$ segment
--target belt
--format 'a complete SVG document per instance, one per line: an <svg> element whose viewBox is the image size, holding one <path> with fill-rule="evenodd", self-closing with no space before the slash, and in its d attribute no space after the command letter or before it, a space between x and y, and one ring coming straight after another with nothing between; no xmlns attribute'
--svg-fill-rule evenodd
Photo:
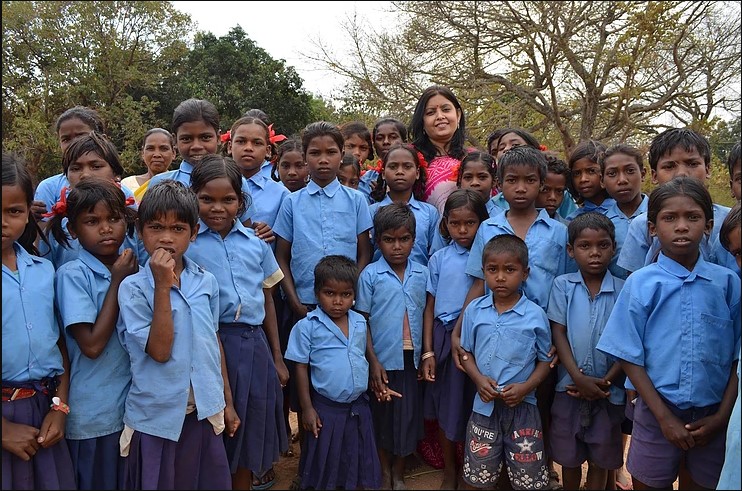
<svg viewBox="0 0 742 491"><path fill-rule="evenodd" d="M22 384L22 387L2 386L2 401L5 402L24 399L32 397L38 392L48 395L50 386L52 387L56 387L56 380L48 378L40 381L34 381Z"/></svg>

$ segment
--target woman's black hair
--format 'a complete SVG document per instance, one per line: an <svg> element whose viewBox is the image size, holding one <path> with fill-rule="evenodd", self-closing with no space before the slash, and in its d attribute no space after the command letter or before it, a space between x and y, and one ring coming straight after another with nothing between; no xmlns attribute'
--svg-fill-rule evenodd
<svg viewBox="0 0 742 491"><path fill-rule="evenodd" d="M429 100L436 95L440 95L449 100L460 114L459 124L450 141L448 155L456 159L461 159L466 155L465 144L466 133L465 120L465 115L460 103L451 90L442 86L434 85L425 89L421 95L417 103L410 123L409 130L414 147L421 152L427 162L431 162L437 155L437 150L425 132L424 127L424 118L425 108Z"/></svg>
<svg viewBox="0 0 742 491"><path fill-rule="evenodd" d="M387 185L383 175L389 156L392 152L400 149L408 151L412 156L414 162L419 172L419 176L413 185L412 193L414 198L419 201L423 200L426 181L427 177L425 168L421 166L421 162L419 158L417 149L409 144L396 144L391 146L382 160L382 169L377 178L375 187L370 196L376 202L380 202L385 198L387 191Z"/></svg>
<svg viewBox="0 0 742 491"><path fill-rule="evenodd" d="M278 167L282 156L286 153L294 151L298 152L304 157L304 153L301 141L297 138L290 138L279 145L276 152L276 160L271 169L271 178L277 182L281 182L278 171Z"/></svg>
<svg viewBox="0 0 742 491"><path fill-rule="evenodd" d="M191 188L197 195L211 180L222 178L226 178L237 195L239 203L238 209L236 215L237 218L241 217L251 202L251 197L242 190L242 185L243 177L239 167L231 157L226 157L215 154L210 154L203 157L194 167L191 174Z"/></svg>
<svg viewBox="0 0 742 491"><path fill-rule="evenodd" d="M34 192L33 181L31 175L20 156L12 153L2 152L2 186L18 186L25 195L29 213L26 225L23 232L16 241L30 254L39 256L39 252L35 244L37 237L40 237L48 246L48 241L31 213L31 207L34 196Z"/></svg>
<svg viewBox="0 0 742 491"><path fill-rule="evenodd" d="M95 132L91 132L90 134L81 136L75 139L64 152L62 160L63 171L66 176L71 165L84 155L88 153L94 153L98 155L109 164L112 169L115 176L119 177L123 174L124 170L119 158L118 153L114 145L105 135Z"/></svg>
<svg viewBox="0 0 742 491"><path fill-rule="evenodd" d="M309 143L315 138L325 136L330 136L337 145L340 151L342 152L344 147L344 138L339 128L334 124L324 121L319 121L308 124L302 132L301 137L304 157L306 158L306 152L309 146Z"/></svg>
<svg viewBox="0 0 742 491"><path fill-rule="evenodd" d="M657 217L664 204L668 199L679 196L686 196L692 199L703 210L705 217L705 221L714 219L713 210L713 201L708 191L702 183L696 179L686 176L678 176L665 183L661 184L651 192L648 203L647 220L652 223L657 223Z"/></svg>
<svg viewBox="0 0 742 491"><path fill-rule="evenodd" d="M176 147L176 143L172 133L171 133L165 129L159 127L155 127L148 130L144 135L141 146L142 150L143 150L147 140L150 135L157 133L162 134L168 137L171 146L174 151Z"/></svg>
<svg viewBox="0 0 742 491"><path fill-rule="evenodd" d="M57 119L55 123L55 132L59 134L60 127L65 121L73 119L79 119L93 131L103 134L105 133L105 125L96 110L87 107L81 106L75 106L63 112Z"/></svg>
<svg viewBox="0 0 742 491"><path fill-rule="evenodd" d="M148 223L163 217L168 213L174 213L177 219L188 224L193 232L198 223L199 215L199 207L196 195L191 189L180 182L170 179L165 179L148 188L139 205L137 223L140 234Z"/></svg>
<svg viewBox="0 0 742 491"><path fill-rule="evenodd" d="M171 127L174 134L176 135L180 126L186 123L199 121L203 121L214 129L217 135L220 133L220 119L218 111L214 105L206 100L191 98L182 102L175 108Z"/></svg>
<svg viewBox="0 0 742 491"><path fill-rule="evenodd" d="M489 153L476 150L478 151L469 152L461 162L457 176L457 187L461 186L462 177L467 164L473 162L482 162L491 176L494 184L497 178L495 159Z"/></svg>
<svg viewBox="0 0 742 491"><path fill-rule="evenodd" d="M489 218L489 214L486 207L486 202L481 194L471 189L457 189L450 194L446 201L441 219L439 225L439 230L441 234L446 240L450 240L450 234L447 228L446 222L452 210L463 208L469 209L479 218L480 224Z"/></svg>
<svg viewBox="0 0 742 491"><path fill-rule="evenodd" d="M78 217L83 213L92 211L98 203L103 203L107 206L113 217L123 218L127 226L127 235L133 238L135 221L137 214L134 209L127 206L124 192L114 181L96 177L90 177L80 181L75 187L71 188L66 198L66 211L62 214L55 214L48 226L46 233L51 234L58 243L66 248L70 248L68 237L64 229L64 218L68 219L67 229L74 232Z"/></svg>

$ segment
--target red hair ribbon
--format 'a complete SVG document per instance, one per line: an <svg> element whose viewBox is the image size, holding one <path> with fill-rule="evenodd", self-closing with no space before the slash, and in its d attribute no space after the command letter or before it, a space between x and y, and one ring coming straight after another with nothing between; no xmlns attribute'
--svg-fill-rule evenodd
<svg viewBox="0 0 742 491"><path fill-rule="evenodd" d="M268 125L269 135L269 142L274 145L283 141L287 139L286 135L280 134L276 134L274 130L273 129L273 124Z"/></svg>
<svg viewBox="0 0 742 491"><path fill-rule="evenodd" d="M132 196L128 196L130 197L126 197L125 202L125 206L130 207L136 204L136 201L134 197Z"/></svg>
<svg viewBox="0 0 742 491"><path fill-rule="evenodd" d="M539 146L539 150L543 152L548 150L547 146L542 144Z"/></svg>
<svg viewBox="0 0 742 491"><path fill-rule="evenodd" d="M221 142L224 144L225 144L230 141L231 137L231 130L226 131L228 132L223 133L220 137Z"/></svg>
<svg viewBox="0 0 742 491"><path fill-rule="evenodd" d="M383 170L383 161L382 159L378 159L376 164L377 165L368 167L368 170L373 170L380 174Z"/></svg>
<svg viewBox="0 0 742 491"><path fill-rule="evenodd" d="M420 151L417 151L417 155L420 163L420 167L427 170L428 166L428 164L423 155Z"/></svg>
<svg viewBox="0 0 742 491"><path fill-rule="evenodd" d="M65 216L67 212L67 193L68 187L64 186L61 191L59 200L52 206L51 211L41 215L45 218L49 218L58 215Z"/></svg>

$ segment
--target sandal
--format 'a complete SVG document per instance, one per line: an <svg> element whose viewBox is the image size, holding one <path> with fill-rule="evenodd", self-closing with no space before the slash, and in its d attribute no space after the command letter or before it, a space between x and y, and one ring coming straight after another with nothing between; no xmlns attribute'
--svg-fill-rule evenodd
<svg viewBox="0 0 742 491"><path fill-rule="evenodd" d="M253 479L251 489L254 490L266 490L270 488L274 485L275 481L275 473L272 467L260 476L256 473L253 474Z"/></svg>
<svg viewBox="0 0 742 491"><path fill-rule="evenodd" d="M281 452L281 456L284 457L293 457L294 455L293 443L289 443L287 450L283 452Z"/></svg>

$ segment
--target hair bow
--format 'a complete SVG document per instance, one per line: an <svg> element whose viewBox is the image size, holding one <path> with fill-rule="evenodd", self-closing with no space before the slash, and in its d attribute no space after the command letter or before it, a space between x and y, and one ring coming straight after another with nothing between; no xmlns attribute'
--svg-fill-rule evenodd
<svg viewBox="0 0 742 491"><path fill-rule="evenodd" d="M51 211L46 213L42 215L44 218L48 218L59 215L60 216L66 216L67 210L67 193L68 187L64 186L61 191L59 200L52 206Z"/></svg>
<svg viewBox="0 0 742 491"><path fill-rule="evenodd" d="M269 139L270 143L274 145L283 141L287 139L286 135L280 134L276 134L274 130L273 129L273 124L268 125L269 135Z"/></svg>
<svg viewBox="0 0 742 491"><path fill-rule="evenodd" d="M417 151L417 154L420 165L420 167L427 170L428 166L428 164L423 155L420 151Z"/></svg>
<svg viewBox="0 0 742 491"><path fill-rule="evenodd" d="M136 201L134 197L132 196L128 196L130 197L126 197L125 202L125 206L128 207L134 206L136 203Z"/></svg>
<svg viewBox="0 0 742 491"><path fill-rule="evenodd" d="M382 159L378 159L375 166L370 166L369 165L368 170L373 170L380 174L383 170L383 161Z"/></svg>
<svg viewBox="0 0 742 491"><path fill-rule="evenodd" d="M539 147L539 150L543 152L547 151L548 149L546 145L541 144Z"/></svg>
<svg viewBox="0 0 742 491"><path fill-rule="evenodd" d="M228 130L220 136L220 139L223 144L225 144L230 141L231 137L231 130Z"/></svg>

